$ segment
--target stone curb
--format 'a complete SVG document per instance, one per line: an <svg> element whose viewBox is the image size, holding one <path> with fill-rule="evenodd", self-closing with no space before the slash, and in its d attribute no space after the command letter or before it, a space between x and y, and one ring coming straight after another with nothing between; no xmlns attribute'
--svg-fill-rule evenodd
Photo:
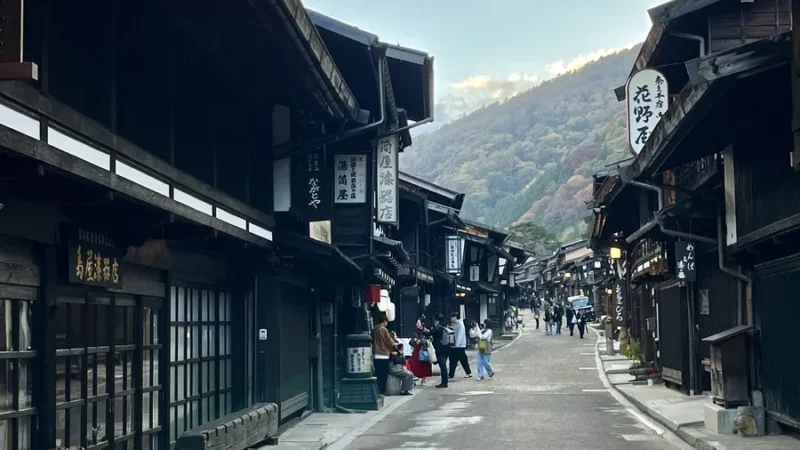
<svg viewBox="0 0 800 450"><path fill-rule="evenodd" d="M609 382L610 389L624 398L634 406L641 412L674 434L687 444L699 450L718 450L718 449L700 438L694 436L679 426L677 427L665 421L657 415L652 413L648 407L633 397L621 390L617 389L615 385ZM595 347L596 356L600 359L599 345ZM603 370L603 374L607 376L605 368L601 362L600 366ZM599 343L600 333L594 330Z"/></svg>

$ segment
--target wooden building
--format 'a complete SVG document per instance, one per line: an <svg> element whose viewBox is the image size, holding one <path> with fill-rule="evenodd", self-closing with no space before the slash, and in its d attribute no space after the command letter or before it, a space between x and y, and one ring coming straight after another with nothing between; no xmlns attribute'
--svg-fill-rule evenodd
<svg viewBox="0 0 800 450"><path fill-rule="evenodd" d="M743 2L686 0L672 2L649 11L654 24L631 73L649 67L662 67L673 96L670 107L639 154L596 188L592 236L600 247L614 247L626 251L620 265L627 290L625 302L632 307L630 320L625 323L633 336L651 342L664 379L690 394L711 390L710 350L704 338L741 326L750 332L740 353L746 353L750 403L765 406L770 419L796 429L800 423L799 386L782 375L796 370L796 360L785 357L796 321L785 319L798 271L797 222L799 190L793 121L800 106L792 101L797 80L792 75L792 11L799 8L788 0ZM715 400L731 407L724 397Z"/></svg>
<svg viewBox="0 0 800 450"><path fill-rule="evenodd" d="M455 304L456 294L456 275L460 270L460 264L455 267L448 267L448 248L450 244L449 237L457 236L458 231L466 227L459 217L465 194L455 192L406 173L400 172L401 210L398 237L409 252L410 260L404 266L401 287L398 334L405 337L413 336L416 320L424 314L428 326L432 326L433 317L438 314L446 314L452 312L451 305ZM453 258L461 251L460 246Z"/></svg>
<svg viewBox="0 0 800 450"><path fill-rule="evenodd" d="M386 46L366 68L346 57L334 57L300 2L88 2L5 1L2 15L18 25L19 36L4 28L3 41L10 49L0 61L0 160L0 360L0 447L9 449L96 448L168 448L208 424L237 417L271 403L270 421L284 421L308 409L335 405L336 359L335 327L353 300L363 298L363 284L374 279L374 266L354 262L346 242L349 212L333 203L336 144L347 140L371 168L377 151L368 141L380 135L404 143L403 119L425 120L430 59L387 61ZM364 246L373 252L373 223L361 219ZM317 172L315 190L296 181ZM375 184L362 186L370 197Z"/></svg>

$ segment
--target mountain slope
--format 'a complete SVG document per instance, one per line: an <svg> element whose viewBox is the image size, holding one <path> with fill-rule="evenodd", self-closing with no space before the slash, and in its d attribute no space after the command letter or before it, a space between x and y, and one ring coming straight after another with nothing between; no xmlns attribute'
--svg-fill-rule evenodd
<svg viewBox="0 0 800 450"><path fill-rule="evenodd" d="M579 70L548 81L505 102L484 107L431 133L415 136L413 146L404 152L401 163L404 170L447 187L467 194L462 216L492 225L504 227L518 221L532 221L542 225L563 239L577 237L585 229L583 219L588 214L584 203L591 195L591 175L608 165L629 155L626 141L624 103L616 101L613 90L624 82L639 50L637 46L588 64Z"/></svg>

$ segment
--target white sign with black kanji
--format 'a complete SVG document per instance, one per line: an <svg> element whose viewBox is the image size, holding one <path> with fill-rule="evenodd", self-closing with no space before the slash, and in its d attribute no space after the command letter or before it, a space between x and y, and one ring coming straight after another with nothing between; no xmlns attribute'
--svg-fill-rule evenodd
<svg viewBox="0 0 800 450"><path fill-rule="evenodd" d="M366 155L360 154L337 154L335 157L334 178L333 182L335 203L340 204L366 203L366 180L367 174L366 159Z"/></svg>
<svg viewBox="0 0 800 450"><path fill-rule="evenodd" d="M637 155L643 148L669 107L669 91L666 79L661 72L651 69L644 69L631 76L626 86L626 104L629 147L633 154Z"/></svg>

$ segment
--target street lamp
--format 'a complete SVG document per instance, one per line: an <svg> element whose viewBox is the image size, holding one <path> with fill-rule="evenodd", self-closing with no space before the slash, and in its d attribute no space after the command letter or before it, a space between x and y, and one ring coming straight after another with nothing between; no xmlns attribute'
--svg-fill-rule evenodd
<svg viewBox="0 0 800 450"><path fill-rule="evenodd" d="M609 257L614 260L616 260L621 259L622 255L622 251L621 248L617 247L610 247L609 252Z"/></svg>
<svg viewBox="0 0 800 450"><path fill-rule="evenodd" d="M612 295L613 294L613 290L611 288L607 288L606 291L606 292L608 295Z"/></svg>
<svg viewBox="0 0 800 450"><path fill-rule="evenodd" d="M572 272L565 272L564 277L566 279L570 279L572 274L570 273Z"/></svg>

